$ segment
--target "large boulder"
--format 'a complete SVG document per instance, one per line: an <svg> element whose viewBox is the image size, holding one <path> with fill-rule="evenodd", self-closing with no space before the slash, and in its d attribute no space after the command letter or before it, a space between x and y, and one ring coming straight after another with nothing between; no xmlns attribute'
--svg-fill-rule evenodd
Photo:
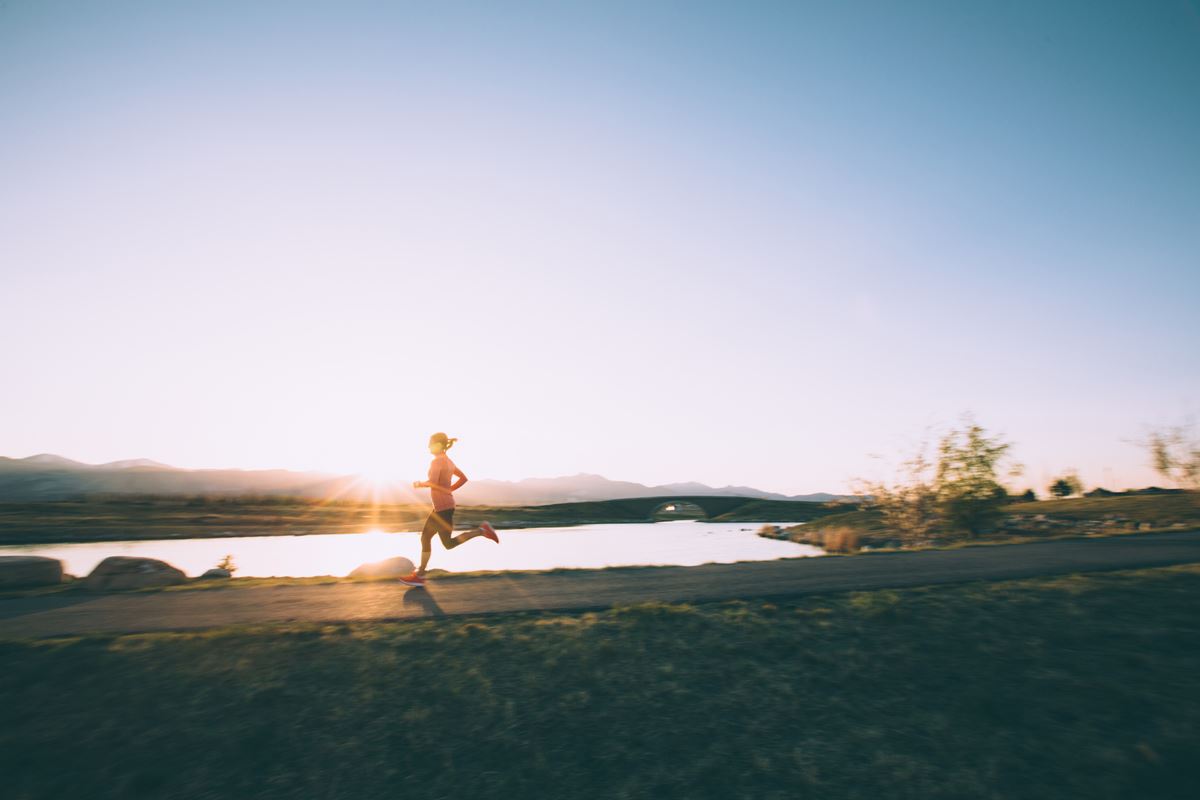
<svg viewBox="0 0 1200 800"><path fill-rule="evenodd" d="M395 557L381 561L362 565L350 572L349 578L389 578L407 576L415 570L415 565L410 559L403 557Z"/></svg>
<svg viewBox="0 0 1200 800"><path fill-rule="evenodd" d="M136 557L113 556L106 558L98 564L86 579L86 588L93 590L117 590L170 585L184 583L187 579L186 575L179 569L157 559Z"/></svg>
<svg viewBox="0 0 1200 800"><path fill-rule="evenodd" d="M202 579L224 579L231 578L232 573L228 570L219 567L215 567L209 569L199 576Z"/></svg>
<svg viewBox="0 0 1200 800"><path fill-rule="evenodd" d="M62 562L57 559L39 556L0 556L0 589L31 587L57 584L63 582L63 573Z"/></svg>

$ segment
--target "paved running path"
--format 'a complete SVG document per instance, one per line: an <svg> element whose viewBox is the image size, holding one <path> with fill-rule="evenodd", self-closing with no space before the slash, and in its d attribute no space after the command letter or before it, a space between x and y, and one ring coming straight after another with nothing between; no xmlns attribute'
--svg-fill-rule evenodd
<svg viewBox="0 0 1200 800"><path fill-rule="evenodd" d="M520 574L432 581L426 589L412 589L395 582L240 588L155 593L91 594L86 592L0 600L0 638L44 637L80 633L159 631L254 623L396 619L533 610L594 609L638 601L692 601L783 596L998 579L1200 562L1200 530L900 553L877 554L854 557L813 557L749 563L550 574Z"/></svg>

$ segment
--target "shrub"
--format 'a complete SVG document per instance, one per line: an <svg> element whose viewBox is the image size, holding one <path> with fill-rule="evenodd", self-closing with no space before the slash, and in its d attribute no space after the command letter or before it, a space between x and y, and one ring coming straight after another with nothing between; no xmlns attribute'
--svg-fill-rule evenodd
<svg viewBox="0 0 1200 800"><path fill-rule="evenodd" d="M1141 444L1150 451L1152 465L1157 472L1183 489L1200 490L1200 441L1193 433L1193 425L1189 424L1153 430L1146 441Z"/></svg>
<svg viewBox="0 0 1200 800"><path fill-rule="evenodd" d="M823 548L828 551L841 553L856 552L860 546L860 532L852 528L841 526L837 526L821 530Z"/></svg>
<svg viewBox="0 0 1200 800"><path fill-rule="evenodd" d="M1001 514L999 507L1007 500L1007 492L998 480L997 470L1012 445L997 438L989 438L982 427L969 420L964 430L952 430L941 439L938 450L939 456L935 483L938 507L949 528L953 530L966 530L972 537L992 527ZM1020 474L1020 466L1015 466L1008 471L1010 475Z"/></svg>
<svg viewBox="0 0 1200 800"><path fill-rule="evenodd" d="M856 492L862 500L862 507L878 511L885 527L900 534L903 539L915 541L927 538L939 520L936 504L936 489L930 476L933 464L926 456L924 443L917 453L901 465L901 476L893 485L880 481L874 482L858 479Z"/></svg>

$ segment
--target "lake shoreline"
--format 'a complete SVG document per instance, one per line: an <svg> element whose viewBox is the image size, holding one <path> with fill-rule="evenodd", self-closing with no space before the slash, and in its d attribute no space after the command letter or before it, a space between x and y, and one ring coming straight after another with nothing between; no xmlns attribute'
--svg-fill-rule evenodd
<svg viewBox="0 0 1200 800"><path fill-rule="evenodd" d="M0 502L0 546L15 546L135 541L287 536L363 534L377 531L414 532L421 529L430 510L429 506L307 501L295 498L216 498L148 497L94 500L68 500L33 503ZM570 527L595 524L646 523L679 519L657 510L673 498L630 498L532 506L460 506L456 513L455 530L467 529L486 519L498 529ZM791 520L798 524L845 509L845 505L716 496L693 499L711 506L706 522L757 522L761 520Z"/></svg>
<svg viewBox="0 0 1200 800"><path fill-rule="evenodd" d="M202 533L198 535L196 531L165 532L153 530L113 532L109 535L85 538L58 538L54 539L11 537L0 530L0 547L19 547L81 544L168 541L207 540L331 535L348 536L376 533L393 534L420 533L422 524L408 529L381 529L377 527L338 530L320 529L269 529ZM575 522L538 522L516 525L496 526L498 531L534 529L569 528L603 524L626 525L650 524L685 521L703 523L709 520L651 520L639 521L583 520ZM720 520L758 526L766 523L761 520ZM456 524L453 532L460 533L472 527L469 523ZM805 522L770 522L776 525L801 525Z"/></svg>

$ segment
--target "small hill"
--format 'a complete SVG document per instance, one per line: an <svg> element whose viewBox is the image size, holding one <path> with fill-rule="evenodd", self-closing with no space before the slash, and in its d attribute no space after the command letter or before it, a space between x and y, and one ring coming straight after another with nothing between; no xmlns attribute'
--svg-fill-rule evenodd
<svg viewBox="0 0 1200 800"><path fill-rule="evenodd" d="M76 468L80 469L89 467L89 465L60 456L53 454L44 453L31 456L21 459L3 459L6 461L12 461L32 467L49 467Z"/></svg>
<svg viewBox="0 0 1200 800"><path fill-rule="evenodd" d="M110 462L96 466L99 468L118 469L140 468L143 467L151 468L174 469L174 467L155 461L148 459L130 459L126 460Z"/></svg>

